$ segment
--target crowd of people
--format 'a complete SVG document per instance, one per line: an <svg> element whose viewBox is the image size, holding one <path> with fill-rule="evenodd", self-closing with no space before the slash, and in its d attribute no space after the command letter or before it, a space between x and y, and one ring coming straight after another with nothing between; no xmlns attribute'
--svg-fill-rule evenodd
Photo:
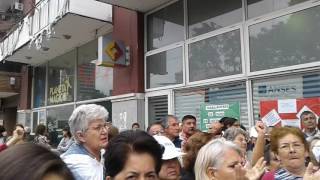
<svg viewBox="0 0 320 180"><path fill-rule="evenodd" d="M197 118L191 115L185 115L180 121L175 115L168 115L150 124L146 130L141 129L138 123L132 124L132 129L121 132L108 121L108 111L100 105L90 104L77 107L69 118L69 127L63 130L63 137L57 148L52 148L46 134L46 125L37 125L35 136L31 141L27 129L23 125L17 124L12 136L8 137L4 128L0 126L0 179L7 180L90 180L204 180L314 180L320 179L320 134L315 115L311 112L305 112L301 114L302 130L295 127L268 127L261 121L257 121L253 129L248 132L237 119L225 117L209 125L208 132L202 132L197 129Z"/></svg>

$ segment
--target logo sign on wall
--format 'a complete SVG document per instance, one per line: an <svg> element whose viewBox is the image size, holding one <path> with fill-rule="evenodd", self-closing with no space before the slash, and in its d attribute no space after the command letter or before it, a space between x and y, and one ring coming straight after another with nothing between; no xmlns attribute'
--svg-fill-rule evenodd
<svg viewBox="0 0 320 180"><path fill-rule="evenodd" d="M260 116L262 121L268 126L292 126L300 128L303 128L301 122L300 118L301 114L305 111L309 111L313 113L317 119L319 119L320 111L320 98L303 98L299 99L286 99L274 100L260 101Z"/></svg>
<svg viewBox="0 0 320 180"><path fill-rule="evenodd" d="M113 39L111 34L110 34L103 36L99 37L98 42L98 58L97 65L101 66L112 67L116 64L121 65L128 65L128 58L125 56L128 56L128 51L125 45L122 41L116 40Z"/></svg>
<svg viewBox="0 0 320 180"><path fill-rule="evenodd" d="M216 104L202 104L200 107L200 130L206 132L208 131L209 126L212 122L219 121L221 118L226 117L232 117L237 119L240 120L240 103L238 102L234 103Z"/></svg>

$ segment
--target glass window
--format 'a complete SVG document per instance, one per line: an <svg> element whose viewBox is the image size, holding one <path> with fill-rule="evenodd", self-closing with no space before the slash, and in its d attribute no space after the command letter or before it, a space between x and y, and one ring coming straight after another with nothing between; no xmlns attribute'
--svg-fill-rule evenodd
<svg viewBox="0 0 320 180"><path fill-rule="evenodd" d="M27 111L18 111L17 114L17 123L23 124L26 128L27 127L31 128L31 113Z"/></svg>
<svg viewBox="0 0 320 180"><path fill-rule="evenodd" d="M193 37L202 34L224 27L237 23L242 21L242 0L226 0L222 1L204 0L201 1L197 0L188 0L188 11L189 37Z"/></svg>
<svg viewBox="0 0 320 180"><path fill-rule="evenodd" d="M49 136L50 141L53 146L57 146L59 143L62 137L62 129L68 126L68 122L69 118L73 111L74 107L73 105L66 105L68 106L64 106L52 108L47 109L47 124Z"/></svg>
<svg viewBox="0 0 320 180"><path fill-rule="evenodd" d="M247 0L248 10L248 17L251 18L255 17L272 12L278 10L286 8L297 4L302 2L309 1L307 0Z"/></svg>
<svg viewBox="0 0 320 180"><path fill-rule="evenodd" d="M314 74L301 75L293 76L289 76L274 78L259 80L253 81L253 107L255 120L259 120L260 106L261 101L269 101L283 99L301 99L305 98L309 99L315 98L319 99L320 95L320 73L316 73ZM315 103L310 106L310 108L316 107L318 110L320 107L320 103ZM302 105L301 105L296 107L300 109ZM277 111L279 109L275 108Z"/></svg>
<svg viewBox="0 0 320 180"><path fill-rule="evenodd" d="M33 112L32 127L32 132L35 133L36 128L38 125L38 112L36 111L37 112Z"/></svg>
<svg viewBox="0 0 320 180"><path fill-rule="evenodd" d="M40 107L45 105L45 94L46 76L46 65L42 65L34 68L34 90L33 103L33 107L35 108Z"/></svg>
<svg viewBox="0 0 320 180"><path fill-rule="evenodd" d="M75 65L76 51L74 50L72 51L67 53L50 61L49 63L48 94L48 103L49 105L58 104L69 102L71 102L75 99L73 98L74 94L74 71Z"/></svg>
<svg viewBox="0 0 320 180"><path fill-rule="evenodd" d="M96 66L95 61L96 63L97 57L98 44L97 40L95 40L90 42L85 45L78 48L78 67L77 92L77 100L86 100L91 99L102 98L110 95L113 88L113 68L101 66Z"/></svg>
<svg viewBox="0 0 320 180"><path fill-rule="evenodd" d="M32 123L32 132L36 133L35 132L36 128L38 125L39 124L44 124L45 126L46 122L46 112L45 110L41 110L39 111L35 111L33 112Z"/></svg>
<svg viewBox="0 0 320 180"><path fill-rule="evenodd" d="M166 45L184 40L184 15L183 0L181 0L164 8L158 11L147 16L147 38L148 42L147 44L148 50L159 48Z"/></svg>
<svg viewBox="0 0 320 180"><path fill-rule="evenodd" d="M148 120L149 124L150 124L155 121L160 120L165 116L168 115L168 96L166 95L164 95L162 96L148 97Z"/></svg>
<svg viewBox="0 0 320 180"><path fill-rule="evenodd" d="M249 127L248 113L246 87L245 83L240 84L221 86L214 86L202 87L184 90L179 91L175 91L175 98L174 102L175 112L176 116L180 119L184 116L188 114L194 115L197 119L198 128L200 125L200 106L206 104L216 105L227 104L231 104L240 103L240 123L246 127ZM223 116L223 114L220 115Z"/></svg>
<svg viewBox="0 0 320 180"><path fill-rule="evenodd" d="M146 77L147 75L147 88L153 88L166 86L171 85L179 84L183 83L183 75L182 48L180 47L174 49L159 53L154 55L148 56L146 60L147 69Z"/></svg>
<svg viewBox="0 0 320 180"><path fill-rule="evenodd" d="M235 30L230 32L229 32L213 37L190 44L189 49L189 74L190 72L189 80L190 82L195 81L208 79L225 76L237 74L241 73L242 69L241 64L241 49L240 34L240 30Z"/></svg>
<svg viewBox="0 0 320 180"><path fill-rule="evenodd" d="M250 38L250 51L251 71L256 71L274 68L277 68L319 61L320 57L320 36L317 36L320 29L320 6L318 6L288 15L250 26L249 28Z"/></svg>

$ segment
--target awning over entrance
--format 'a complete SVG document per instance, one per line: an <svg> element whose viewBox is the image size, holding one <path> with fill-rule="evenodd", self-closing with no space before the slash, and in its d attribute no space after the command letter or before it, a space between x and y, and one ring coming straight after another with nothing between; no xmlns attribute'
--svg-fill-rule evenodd
<svg viewBox="0 0 320 180"><path fill-rule="evenodd" d="M97 0L99 1L122 7L123 7L134 10L142 12L146 12L151 10L164 4L168 2L172 1L174 0L128 0L124 1L114 0Z"/></svg>
<svg viewBox="0 0 320 180"><path fill-rule="evenodd" d="M32 12L20 22L10 34L0 44L0 60L19 62L33 65L40 64L55 57L65 53L76 47L96 38L100 35L112 31L112 5L111 5L93 0L49 0L40 2L33 12Z"/></svg>

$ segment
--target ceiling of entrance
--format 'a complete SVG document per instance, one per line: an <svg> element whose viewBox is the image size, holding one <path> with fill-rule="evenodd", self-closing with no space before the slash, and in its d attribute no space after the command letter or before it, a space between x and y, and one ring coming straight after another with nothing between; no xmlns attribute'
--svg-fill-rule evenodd
<svg viewBox="0 0 320 180"><path fill-rule="evenodd" d="M115 5L142 12L146 12L150 11L159 6L166 3L175 0L128 0L124 1L118 0L96 0L99 1L104 2L110 4Z"/></svg>
<svg viewBox="0 0 320 180"><path fill-rule="evenodd" d="M24 63L28 64L35 65L41 64L45 62L63 54L70 51L76 47L78 47L92 40L96 39L99 35L107 33L112 31L113 26L110 22L106 22L69 13L65 16L54 25L54 30L55 34L49 39L44 42L44 48L40 49L36 49L34 46L30 48L28 43L19 49L16 50L13 55L9 56L4 60L9 61Z"/></svg>

